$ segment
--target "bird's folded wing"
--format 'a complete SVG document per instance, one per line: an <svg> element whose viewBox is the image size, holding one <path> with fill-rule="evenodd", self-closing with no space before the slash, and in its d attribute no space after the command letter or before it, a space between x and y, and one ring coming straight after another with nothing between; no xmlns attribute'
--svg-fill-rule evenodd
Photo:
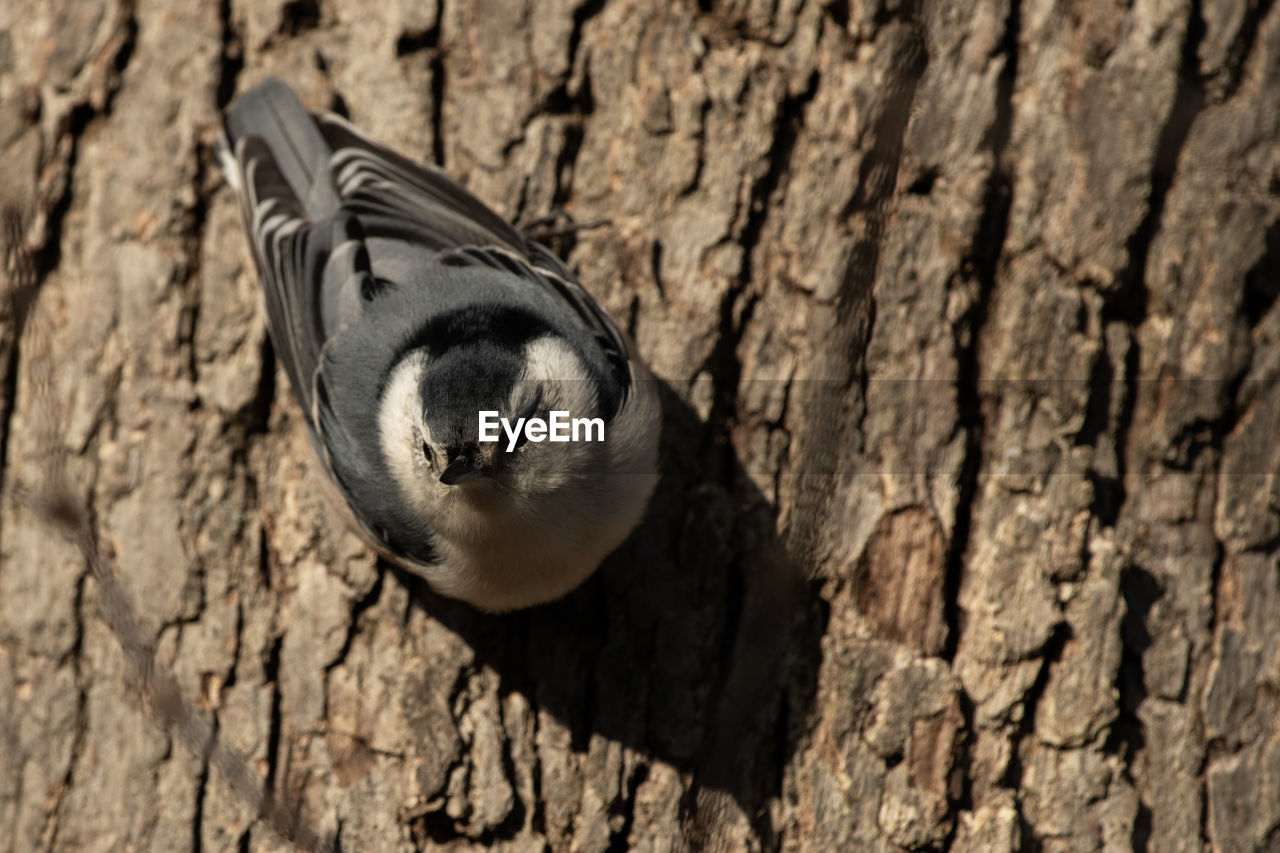
<svg viewBox="0 0 1280 853"><path fill-rule="evenodd" d="M319 130L334 151L330 164L332 179L345 205L360 217L371 236L400 238L425 248L444 250L465 245L497 245L523 254L527 243L520 233L442 171L411 160L367 136L336 115L317 116Z"/></svg>
<svg viewBox="0 0 1280 853"><path fill-rule="evenodd" d="M260 138L251 136L240 141L235 154L243 169L246 197L244 210L259 270L273 342L305 411L311 412L313 401L312 381L326 338L326 319L340 315L341 307L334 302L345 294L368 293L378 287L371 273L360 221L343 208L326 218L312 223L303 208L277 168L275 160Z"/></svg>

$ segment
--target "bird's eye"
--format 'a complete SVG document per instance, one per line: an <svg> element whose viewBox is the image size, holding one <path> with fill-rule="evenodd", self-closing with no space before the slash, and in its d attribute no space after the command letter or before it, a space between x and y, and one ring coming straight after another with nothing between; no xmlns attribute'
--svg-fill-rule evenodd
<svg viewBox="0 0 1280 853"><path fill-rule="evenodd" d="M423 456L428 465L434 465L434 453L427 441L423 440L421 445Z"/></svg>

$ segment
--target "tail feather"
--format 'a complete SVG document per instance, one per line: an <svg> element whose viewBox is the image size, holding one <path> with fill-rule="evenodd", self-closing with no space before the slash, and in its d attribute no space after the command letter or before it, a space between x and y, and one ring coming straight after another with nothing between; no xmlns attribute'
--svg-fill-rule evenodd
<svg viewBox="0 0 1280 853"><path fill-rule="evenodd" d="M287 84L276 78L268 78L238 100L226 114L225 123L226 145L233 154L237 152L242 139L256 136L264 142L275 163L275 167L308 217L315 220L332 214L340 204L329 173L328 163L332 150L314 120Z"/></svg>

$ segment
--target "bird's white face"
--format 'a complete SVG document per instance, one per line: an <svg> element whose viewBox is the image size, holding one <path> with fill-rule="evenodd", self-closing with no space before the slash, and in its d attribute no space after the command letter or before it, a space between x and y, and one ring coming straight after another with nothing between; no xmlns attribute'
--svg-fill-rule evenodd
<svg viewBox="0 0 1280 853"><path fill-rule="evenodd" d="M524 429L513 434L500 425L496 428L497 441L479 441L479 408L465 401L460 418L432 419L421 396L422 378L429 365L425 352L414 352L394 370L382 399L379 418L382 452L401 495L423 519L431 519L434 534L465 537L501 518L509 522L531 520L545 510L545 501L558 490L589 475L592 457L603 452L603 442L532 440ZM551 411L569 412L573 417L594 417L598 407L594 386L579 358L558 338L546 337L531 341L524 350L523 371L502 400L487 403L513 430L522 419L539 418L547 422ZM481 399L467 389L458 395L460 400Z"/></svg>

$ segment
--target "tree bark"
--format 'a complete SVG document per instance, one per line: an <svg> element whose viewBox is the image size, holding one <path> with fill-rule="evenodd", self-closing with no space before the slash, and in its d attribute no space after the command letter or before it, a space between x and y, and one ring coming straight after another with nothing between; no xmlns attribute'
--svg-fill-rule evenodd
<svg viewBox="0 0 1280 853"><path fill-rule="evenodd" d="M0 200L21 210L41 292L0 312L0 839L2 850L269 850L289 848L203 750L189 751L102 615L111 611L83 559L18 497L48 474L39 421L51 406L71 479L162 672L274 796L346 851L492 848L518 850L1280 850L1280 7L1273 3L976 1L558 0L395 0L8 0L0 9ZM290 79L312 109L338 109L371 134L450 171L506 217L527 222L560 209L596 226L554 240L590 291L629 329L664 385L663 479L644 524L584 587L556 604L506 616L481 615L378 563L330 515L301 417L273 358L238 211L212 157L221 108L268 73Z"/></svg>

